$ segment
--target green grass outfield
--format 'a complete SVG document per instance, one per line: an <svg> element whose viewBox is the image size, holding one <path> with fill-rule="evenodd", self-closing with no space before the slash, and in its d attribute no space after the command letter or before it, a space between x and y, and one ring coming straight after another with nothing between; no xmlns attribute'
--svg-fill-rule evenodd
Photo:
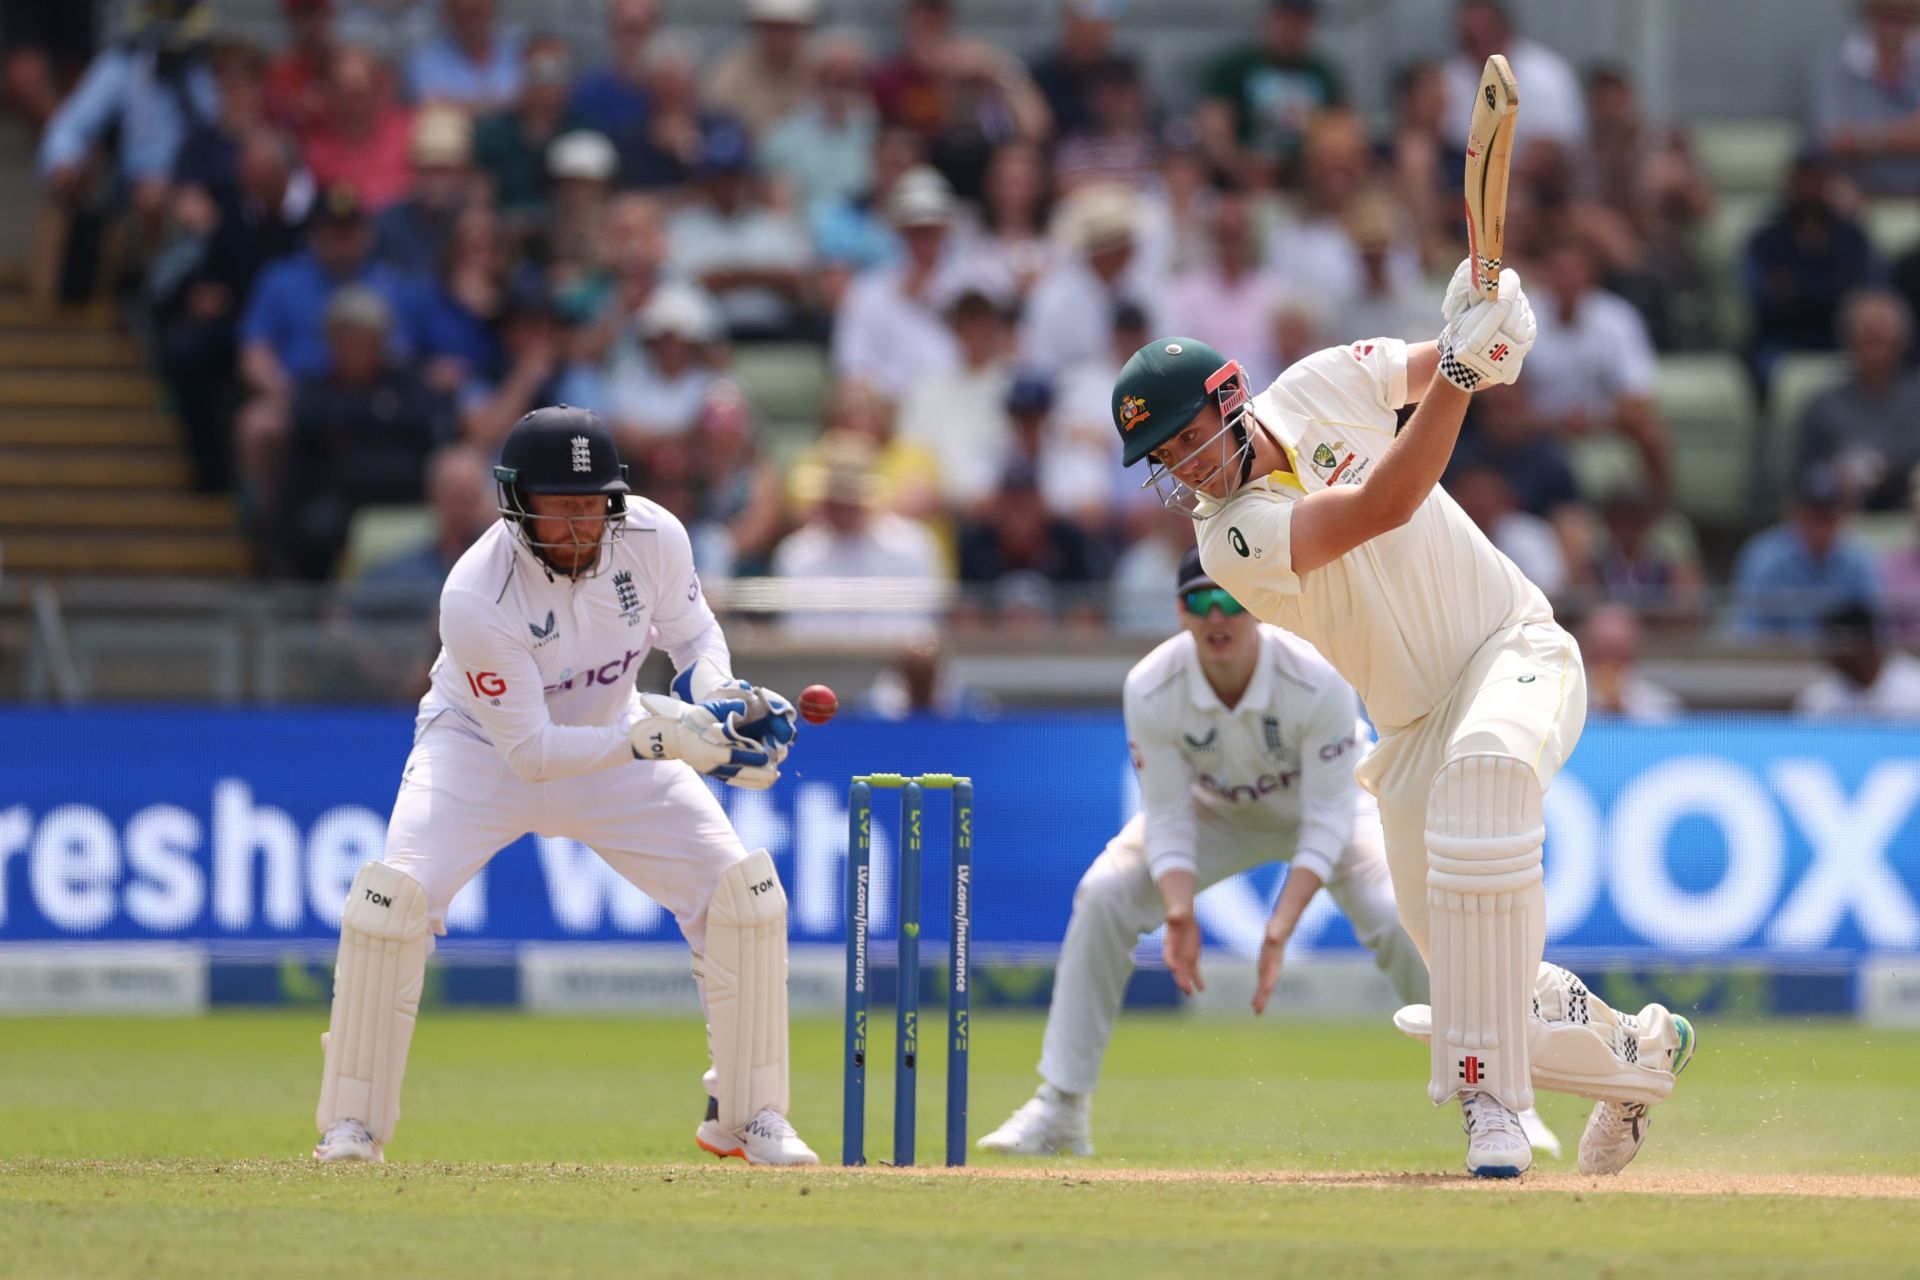
<svg viewBox="0 0 1920 1280"><path fill-rule="evenodd" d="M1887 1276L1920 1274L1920 1037L1830 1023L1704 1024L1701 1050L1638 1163L1615 1180L1579 1179L1568 1157L1513 1185L1463 1179L1457 1120L1423 1101L1424 1050L1384 1026L1131 1016L1123 1020L1095 1108L1097 1158L1086 1162L977 1160L971 1173L864 1171L751 1172L702 1157L690 1140L701 1106L702 1029L691 1019L582 1020L432 1012L417 1034L401 1132L384 1167L316 1168L307 1158L323 1013L247 1013L188 1020L0 1019L0 1277L338 1276L478 1277L1170 1275L1461 1276ZM1030 1093L1040 1020L991 1013L976 1020L972 1131L976 1138ZM838 1021L806 1018L795 1025L795 1121L829 1161L839 1152ZM942 1080L937 1037L926 1037L919 1131L921 1160L940 1160ZM890 1142L891 1061L870 1080L869 1154L884 1157ZM1549 1096L1542 1108L1571 1146L1587 1107ZM890 1053L886 1024L876 1010L876 1056Z"/></svg>

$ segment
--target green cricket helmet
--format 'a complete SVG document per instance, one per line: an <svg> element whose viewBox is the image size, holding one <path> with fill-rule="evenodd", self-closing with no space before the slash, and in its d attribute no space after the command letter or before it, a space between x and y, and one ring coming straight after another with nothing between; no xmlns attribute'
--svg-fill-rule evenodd
<svg viewBox="0 0 1920 1280"><path fill-rule="evenodd" d="M1140 348L1125 364L1115 384L1110 405L1122 441L1124 465L1132 466L1178 435L1205 408L1212 405L1221 411L1222 429L1170 467L1153 462L1146 484L1154 487L1168 506L1195 515L1206 496L1177 480L1171 472L1212 447L1221 451L1220 466L1234 476L1234 485L1244 482L1245 461L1251 456L1251 442L1243 422L1250 404L1250 389L1244 368L1208 344L1189 337L1161 337Z"/></svg>

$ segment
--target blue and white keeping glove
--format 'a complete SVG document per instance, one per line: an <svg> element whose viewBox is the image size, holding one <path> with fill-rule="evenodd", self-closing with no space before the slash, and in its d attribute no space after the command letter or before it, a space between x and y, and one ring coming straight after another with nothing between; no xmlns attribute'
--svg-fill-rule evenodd
<svg viewBox="0 0 1920 1280"><path fill-rule="evenodd" d="M748 708L744 700L720 698L693 704L665 695L643 693L639 695L642 713L630 730L630 744L636 758L646 760L682 760L701 773L744 789L766 790L780 777L777 765L755 740L739 734L731 727Z"/></svg>
<svg viewBox="0 0 1920 1280"><path fill-rule="evenodd" d="M784 761L797 735L797 711L790 701L770 689L741 682L745 692L743 710L730 726L735 734L750 740L767 752L771 763L777 766Z"/></svg>

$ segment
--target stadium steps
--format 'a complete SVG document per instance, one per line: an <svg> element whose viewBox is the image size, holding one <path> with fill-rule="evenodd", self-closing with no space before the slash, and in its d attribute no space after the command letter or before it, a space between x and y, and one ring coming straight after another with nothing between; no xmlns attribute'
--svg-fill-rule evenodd
<svg viewBox="0 0 1920 1280"><path fill-rule="evenodd" d="M114 532L7 534L3 544L6 569L12 574L224 577L242 574L250 568L251 555L244 543L229 533L153 535L124 528ZM105 509L106 517L113 518L113 508Z"/></svg>
<svg viewBox="0 0 1920 1280"><path fill-rule="evenodd" d="M142 350L119 330L107 305L51 309L25 293L19 274L0 265L0 563L8 574L231 577L251 571L252 559L232 498L193 493L191 472L162 385L149 374Z"/></svg>

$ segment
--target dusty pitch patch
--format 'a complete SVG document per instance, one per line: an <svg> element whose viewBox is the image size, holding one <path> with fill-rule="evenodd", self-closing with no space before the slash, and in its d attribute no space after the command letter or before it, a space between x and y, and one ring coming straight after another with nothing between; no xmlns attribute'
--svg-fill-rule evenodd
<svg viewBox="0 0 1920 1280"><path fill-rule="evenodd" d="M1535 1172L1517 1180L1477 1180L1464 1175L1402 1172L1344 1173L1292 1171L1245 1171L1051 1167L972 1166L956 1169L937 1167L904 1169L880 1168L871 1172L900 1177L965 1177L1070 1183L1190 1183L1363 1188L1618 1194L1777 1196L1920 1199L1920 1177L1895 1175L1772 1174L1752 1175L1655 1171L1611 1177L1592 1177L1562 1172Z"/></svg>

